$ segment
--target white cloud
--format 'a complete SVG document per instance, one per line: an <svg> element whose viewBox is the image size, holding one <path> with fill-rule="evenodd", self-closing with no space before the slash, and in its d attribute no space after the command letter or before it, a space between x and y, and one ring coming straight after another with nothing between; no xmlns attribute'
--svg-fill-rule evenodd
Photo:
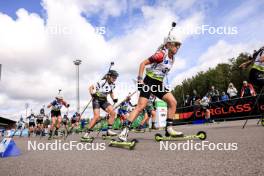
<svg viewBox="0 0 264 176"><path fill-rule="evenodd" d="M80 67L80 84L81 108L83 108L90 98L87 91L89 82L94 82L99 79L103 75L112 59L116 62L115 69L121 72L121 76L118 80L131 85L131 79L137 77L137 71L140 61L152 55L163 41L169 30L171 21L175 20L180 21L181 27L201 25L204 17L202 13L194 13L183 19L179 18L169 6L148 6L142 1L133 7L131 7L123 1L109 1L101 7L103 1L87 1L87 2L75 0L71 1L63 1L44 0L43 5L46 11L47 19L43 19L37 14L28 12L24 9L17 10L17 19L15 20L4 14L0 13L0 56L3 69L0 91L2 92L0 99L1 113L16 116L15 118L19 118L19 114L24 113L24 106L27 101L36 113L43 104L47 105L56 94L59 88L63 88L63 94L71 105L71 112L75 107L75 67L72 60L79 59L84 60ZM96 33L94 27L88 20L82 17L81 13L85 11L86 14L98 14L104 21L110 16L119 16L128 8L141 8L143 15L143 19L132 28L126 30L124 35L120 36L116 36L107 41L103 36ZM185 59L177 58L177 64L173 69L179 70L186 67ZM128 93L133 91L133 87L128 90L118 92L118 99L123 99ZM186 39L190 35L178 32L179 37ZM184 4L182 7L192 6L191 0L189 5ZM89 115L92 110L89 108Z"/></svg>

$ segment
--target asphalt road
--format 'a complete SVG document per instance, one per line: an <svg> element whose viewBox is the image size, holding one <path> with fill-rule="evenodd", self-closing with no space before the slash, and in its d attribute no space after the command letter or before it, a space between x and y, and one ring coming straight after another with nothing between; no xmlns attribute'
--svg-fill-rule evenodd
<svg viewBox="0 0 264 176"><path fill-rule="evenodd" d="M156 132L136 133L131 133L129 138L137 138L139 142L134 150L130 150L119 148L108 147L108 142L104 141L97 137L93 145L105 145L105 150L92 150L88 151L84 150L80 151L76 150L68 151L63 150L57 151L45 150L47 151L36 151L28 150L28 140L38 143L56 142L45 139L34 138L15 138L15 142L22 152L19 157L0 158L0 176L15 176L19 175L28 176L48 175L65 176L79 175L94 176L102 176L106 175L115 176L131 175L135 176L152 175L164 175L168 176L173 175L234 175L257 176L264 175L264 127L256 125L257 120L250 120L246 129L240 129L244 121L224 122L219 124L178 126L177 129L182 131L186 134L192 134L202 130L207 132L207 139L208 143L213 143L211 146L218 143L232 143L232 150L227 151L221 150L210 150L206 147L204 151L194 150L174 150L175 146L186 141L168 142L173 147L168 150L160 149L160 143L154 142L153 137ZM70 135L66 142L75 141L79 140L80 135ZM192 143L201 143L201 141L197 140ZM98 146L92 149L97 149Z"/></svg>

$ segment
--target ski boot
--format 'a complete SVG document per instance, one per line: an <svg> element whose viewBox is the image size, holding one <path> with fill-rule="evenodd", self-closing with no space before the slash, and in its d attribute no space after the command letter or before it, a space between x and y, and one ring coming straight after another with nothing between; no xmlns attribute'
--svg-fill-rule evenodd
<svg viewBox="0 0 264 176"><path fill-rule="evenodd" d="M140 133L144 133L145 131L145 129L143 125L141 125L137 128L136 128L135 132Z"/></svg>
<svg viewBox="0 0 264 176"><path fill-rule="evenodd" d="M92 143L94 139L94 137L92 137L91 138L90 133L92 130L88 130L84 135L85 136L82 136L80 140L81 142L85 142Z"/></svg>
<svg viewBox="0 0 264 176"><path fill-rule="evenodd" d="M165 136L163 136L159 133L155 134L155 141L159 142L162 141L176 141L191 140L196 139L205 140L206 138L207 137L205 132L204 131L200 131L195 135L183 135L183 133L182 132L178 132L173 129L172 126L168 126L166 129Z"/></svg>
<svg viewBox="0 0 264 176"><path fill-rule="evenodd" d="M108 129L106 133L107 134L103 134L102 137L103 140L110 139L112 139L112 137L117 136L117 133L110 129Z"/></svg>
<svg viewBox="0 0 264 176"><path fill-rule="evenodd" d="M182 137L183 135L183 133L181 132L177 132L179 131L174 130L172 126L168 126L167 128L166 126L165 136L168 137Z"/></svg>

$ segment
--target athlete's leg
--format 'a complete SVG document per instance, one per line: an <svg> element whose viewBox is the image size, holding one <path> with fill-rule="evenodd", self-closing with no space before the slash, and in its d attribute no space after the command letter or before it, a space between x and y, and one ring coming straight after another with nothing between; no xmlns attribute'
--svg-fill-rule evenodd
<svg viewBox="0 0 264 176"><path fill-rule="evenodd" d="M183 135L182 132L178 132L173 129L173 118L175 117L177 102L173 95L171 94L173 93L167 93L161 98L167 103L168 107L167 120L166 127L165 132L166 130L166 136L181 136Z"/></svg>
<svg viewBox="0 0 264 176"><path fill-rule="evenodd" d="M91 121L90 121L88 129L84 135L83 138L90 138L89 135L89 134L92 130L92 129L96 124L98 120L99 122L100 116L100 109L98 108L94 109L93 110L93 115L94 115Z"/></svg>
<svg viewBox="0 0 264 176"><path fill-rule="evenodd" d="M116 116L116 112L115 112L113 107L112 105L108 105L108 106L105 110L109 115L110 116L108 120L108 126L107 135L112 136L114 136L118 134L112 130L112 126L114 122Z"/></svg>
<svg viewBox="0 0 264 176"><path fill-rule="evenodd" d="M148 101L148 99L144 97L139 97L138 103L135 109L129 114L127 127L124 128L121 133L120 132L119 139L122 141L127 141L127 139L128 133L132 123L144 109L147 105Z"/></svg>
<svg viewBox="0 0 264 176"><path fill-rule="evenodd" d="M148 121L150 117L149 118L147 111L144 115L144 117L140 124L141 126L145 126L143 125Z"/></svg>
<svg viewBox="0 0 264 176"><path fill-rule="evenodd" d="M173 95L171 94L173 93L166 93L163 97L162 99L166 102L168 106L167 119L173 120L174 116L175 117L177 102Z"/></svg>
<svg viewBox="0 0 264 176"><path fill-rule="evenodd" d="M60 114L57 118L57 124L56 128L59 129L62 121L62 118Z"/></svg>
<svg viewBox="0 0 264 176"><path fill-rule="evenodd" d="M95 126L97 122L100 118L100 109L94 109L93 111L93 115L94 115L92 119L89 124L89 129L91 129Z"/></svg>
<svg viewBox="0 0 264 176"><path fill-rule="evenodd" d="M144 97L139 97L138 103L134 110L129 114L128 120L131 122L133 122L144 109L147 105L148 101L148 99Z"/></svg>
<svg viewBox="0 0 264 176"><path fill-rule="evenodd" d="M51 119L50 131L49 135L49 139L50 139L54 136L55 132L54 128L56 123L57 118L55 117L57 116L52 116Z"/></svg>
<svg viewBox="0 0 264 176"><path fill-rule="evenodd" d="M116 111L115 113L114 109L112 105L109 105L105 110L110 116L110 118L108 120L108 124L111 125L113 124L116 116Z"/></svg>

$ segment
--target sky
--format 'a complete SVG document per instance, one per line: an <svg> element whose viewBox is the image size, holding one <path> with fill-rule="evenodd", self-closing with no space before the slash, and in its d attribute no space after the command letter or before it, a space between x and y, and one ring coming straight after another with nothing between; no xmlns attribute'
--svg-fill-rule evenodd
<svg viewBox="0 0 264 176"><path fill-rule="evenodd" d="M251 52L263 45L264 17L262 9L264 2L256 0L217 0L213 1L205 0L83 0L0 0L0 64L2 64L2 77L0 83L0 116L17 120L21 115L25 116L25 104L29 103L29 110L32 109L34 113L38 113L41 107L51 102L58 93L58 89L62 89L62 95L71 104L70 114L76 110L76 85L74 59L81 59L80 72L80 88L81 110L83 109L91 97L88 93L88 87L100 79L106 72L111 61L115 62L114 68L121 74L116 83L116 93L120 101L125 98L128 93L135 91L134 79L136 78L140 62L152 55L163 42L168 33L172 20L178 23L172 34L182 41L182 45L176 56L175 63L168 77L168 83L172 86L178 85L185 79L193 76L200 71L204 71L214 67L219 63L227 63L229 59L237 56L242 52ZM92 116L91 105L84 114L87 118ZM134 96L132 100L136 102L138 96ZM64 114L67 109L63 109Z"/></svg>

